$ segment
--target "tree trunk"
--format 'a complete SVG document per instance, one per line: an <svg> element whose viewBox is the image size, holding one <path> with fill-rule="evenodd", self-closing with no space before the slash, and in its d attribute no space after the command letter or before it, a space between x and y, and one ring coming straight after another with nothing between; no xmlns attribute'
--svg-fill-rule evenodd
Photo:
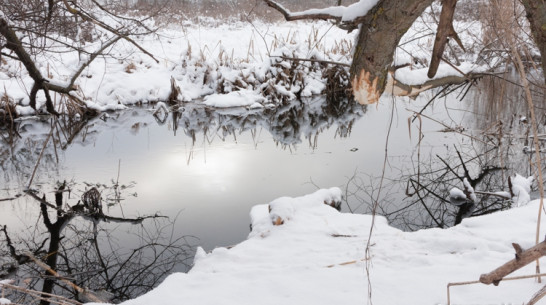
<svg viewBox="0 0 546 305"><path fill-rule="evenodd" d="M531 28L532 33L536 44L539 49L541 54L543 71L546 71L546 3L542 0L522 0Z"/></svg>
<svg viewBox="0 0 546 305"><path fill-rule="evenodd" d="M430 6L433 0L381 0L365 17L362 23L358 37L351 69L351 82L355 99L362 104L369 104L376 103L385 89L389 69L392 65L394 53L401 38L426 8Z"/></svg>

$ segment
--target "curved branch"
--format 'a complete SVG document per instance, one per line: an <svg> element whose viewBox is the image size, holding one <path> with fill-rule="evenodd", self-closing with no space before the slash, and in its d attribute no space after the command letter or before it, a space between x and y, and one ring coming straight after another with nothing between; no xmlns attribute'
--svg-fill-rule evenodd
<svg viewBox="0 0 546 305"><path fill-rule="evenodd" d="M350 20L343 20L343 14L349 7L339 5L322 9L311 9L300 12L292 12L277 2L272 0L263 0L267 5L281 13L284 17L286 21L309 20L333 20L338 27L349 32L357 28L360 23L364 22L368 12L364 12L363 16L358 16Z"/></svg>
<svg viewBox="0 0 546 305"><path fill-rule="evenodd" d="M340 22L343 17L330 14L326 12L328 10L322 10L318 9L300 13L293 13L280 4L274 1L270 0L264 0L268 6L273 8L282 14L287 21L308 20L334 20Z"/></svg>
<svg viewBox="0 0 546 305"><path fill-rule="evenodd" d="M393 77L393 73L392 72L389 78L385 87L385 91L395 96L407 96L413 98L417 97L421 93L431 89L449 85L456 85L474 81L481 78L485 76L492 75L487 73L470 73L465 76L461 76L453 75L429 80L421 84L409 85L405 84L398 80Z"/></svg>

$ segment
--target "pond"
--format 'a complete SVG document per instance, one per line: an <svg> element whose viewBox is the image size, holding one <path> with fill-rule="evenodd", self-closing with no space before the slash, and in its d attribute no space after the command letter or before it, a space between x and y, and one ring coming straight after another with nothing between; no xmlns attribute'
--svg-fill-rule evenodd
<svg viewBox="0 0 546 305"><path fill-rule="evenodd" d="M375 200L379 200L379 213L387 215L391 224L402 229L409 229L448 224L440 223L423 210L424 200L402 215L399 211L408 206L406 180L427 163L429 171L441 162L434 156L452 155L458 146L470 161L468 147L484 150L481 143L461 134L464 128L483 131L484 122L493 122L480 115L488 112L475 106L483 94L474 89L461 102L455 93L437 99L414 121L409 120L427 104L436 92L423 95L415 100L386 97L379 104L366 107L347 101L333 105L321 97L291 103L275 109L210 109L194 103L181 105L169 110L158 105L149 105L101 115L89 121L62 119L55 122L49 117L24 119L2 130L0 193L0 225L5 226L17 249L36 249L48 238L39 201L43 193L48 202L54 202L55 191L65 180L64 205L74 206L86 191L94 187L101 193L104 214L120 218L135 218L148 215L167 216L168 218L147 219L137 224L75 217L63 234L70 238L72 258L64 259L67 266L70 259L77 265L85 255L74 253L86 242L77 238L96 239L95 248L104 247L112 255L127 257L142 245L174 245L172 251L181 255L172 261L163 252L164 266L147 287L124 292L117 300L133 297L156 285L168 272L188 270L197 245L209 251L217 247L228 247L243 241L249 233L249 211L253 205L267 203L281 196L300 196L322 188L337 186L345 190L346 200L341 207L343 212L369 212ZM30 181L37 199L24 193ZM5 236L0 236L1 253L7 253ZM469 162L469 168L480 170L478 165ZM526 167L524 157L518 160ZM92 258L84 262L92 266ZM381 180L384 171L386 179Z"/></svg>

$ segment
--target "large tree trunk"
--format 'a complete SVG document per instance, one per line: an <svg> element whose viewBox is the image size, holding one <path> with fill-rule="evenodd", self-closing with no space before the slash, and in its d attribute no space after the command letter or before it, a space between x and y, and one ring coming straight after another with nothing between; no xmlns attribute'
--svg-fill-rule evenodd
<svg viewBox="0 0 546 305"><path fill-rule="evenodd" d="M369 104L377 102L385 89L389 69L392 64L394 53L398 45L401 38L407 31L415 21L434 0L381 0L366 16L361 26L350 71L351 73L351 82L354 95L357 101L362 104Z"/></svg>
<svg viewBox="0 0 546 305"><path fill-rule="evenodd" d="M546 70L546 4L544 0L522 0L531 28L532 33L536 44L540 51L542 60L543 74ZM546 77L545 80L546 83Z"/></svg>

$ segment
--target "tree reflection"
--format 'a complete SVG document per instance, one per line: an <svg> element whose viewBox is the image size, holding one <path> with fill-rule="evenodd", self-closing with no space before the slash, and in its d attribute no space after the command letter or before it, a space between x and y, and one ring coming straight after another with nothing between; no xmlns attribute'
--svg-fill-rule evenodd
<svg viewBox="0 0 546 305"><path fill-rule="evenodd" d="M100 191L95 187L86 190L76 204L69 194L73 191L63 182L54 192L55 202L49 202L46 197L30 191L26 194L35 200L40 210L35 227L29 227L26 232L17 234L4 225L1 230L3 237L0 241L0 254L5 257L11 257L11 263L5 265L9 277L21 279L20 283L25 289L38 290L43 294L41 305L50 305L49 294L61 295L82 302L99 300L117 303L140 295L150 290L177 268L182 271L188 267L187 261L193 253L193 249L186 237L175 237L173 231L174 221L157 215L134 218L116 217L105 214L102 208L103 199ZM30 303L29 294L14 291L9 297L14 302L24 304ZM59 275L55 275L33 263L32 258L36 256ZM74 286L86 288L85 294Z"/></svg>
<svg viewBox="0 0 546 305"><path fill-rule="evenodd" d="M440 132L451 138L453 143L437 149L433 146L427 154L424 146L417 146L413 153L397 163L409 165L395 170L387 178L379 193L378 178L367 177L365 173L357 173L348 181L346 189L347 203L354 212L370 213L375 203L379 202L378 213L388 218L390 224L405 230L416 230L433 227L445 228L459 224L464 218L483 215L513 207L510 177L520 174L526 177L536 175L531 165L535 163L535 152L528 148L530 140L530 125L525 118L529 118L527 104L521 102L522 90L519 86L496 77L482 79L482 86L471 91L467 99L462 101L466 119L454 125L452 121L442 123L436 118L431 118L445 127ZM464 179L476 190L477 200L473 202L467 198L457 204L450 200L450 189L457 188L465 192ZM543 100L544 96L540 88L533 88L536 100ZM537 107L535 111L538 117L546 117L546 109ZM539 125L539 133L543 135L546 131L544 119ZM545 151L544 146L546 142L541 139L541 153ZM446 105L446 111L456 112L450 105ZM429 118L422 117L423 122Z"/></svg>
<svg viewBox="0 0 546 305"><path fill-rule="evenodd" d="M214 110L210 108L193 105L188 105L173 111L171 125L175 134L181 129L185 135L191 138L195 144L197 135L201 133L206 140L217 136L222 140L232 136L235 140L237 135L247 131L254 132L258 129L264 128L271 134L275 143L284 148L300 144L304 138L309 142L310 148L317 148L317 136L325 130L337 126L336 135L343 138L350 136L353 124L366 113L366 106L360 105L349 98L335 99L326 99L322 97L303 101L295 101L281 107L258 109L230 109ZM165 124L168 120L164 120L159 123Z"/></svg>
<svg viewBox="0 0 546 305"><path fill-rule="evenodd" d="M188 137L194 146L200 137L208 143L234 138L235 143L240 134L249 132L258 145L258 135L263 130L268 130L277 146L291 148L307 139L311 148L317 148L317 135L330 128L336 128L335 137L349 137L354 122L366 114L366 108L349 99L344 98L319 98L303 101L296 101L277 108L248 109L244 108L214 109L195 103L168 108L162 104L148 106L156 109L133 109L90 117L47 116L18 119L0 124L0 169L4 176L0 178L6 185L0 192L0 202L27 207L24 213L33 217L35 224L0 226L0 278L19 278L19 286L46 294L51 293L65 296L76 301L86 301L86 296L59 278L37 266L30 257L36 257L68 281L112 302L119 302L142 294L157 285L169 272L187 270L187 261L193 251L187 239L174 237L174 221L156 216L131 219L132 218L110 216L108 206L117 207L131 185L123 186L114 180L111 185L60 183L53 187L47 182L57 178L58 167L62 165L64 151L75 145L84 146L94 144L103 129L137 132L152 123L168 127L174 134ZM10 300L19 303L29 303L32 297L25 293L10 291ZM52 188L52 192L24 191L29 186L43 189ZM37 177L30 184L35 171ZM44 305L51 300L41 300Z"/></svg>

